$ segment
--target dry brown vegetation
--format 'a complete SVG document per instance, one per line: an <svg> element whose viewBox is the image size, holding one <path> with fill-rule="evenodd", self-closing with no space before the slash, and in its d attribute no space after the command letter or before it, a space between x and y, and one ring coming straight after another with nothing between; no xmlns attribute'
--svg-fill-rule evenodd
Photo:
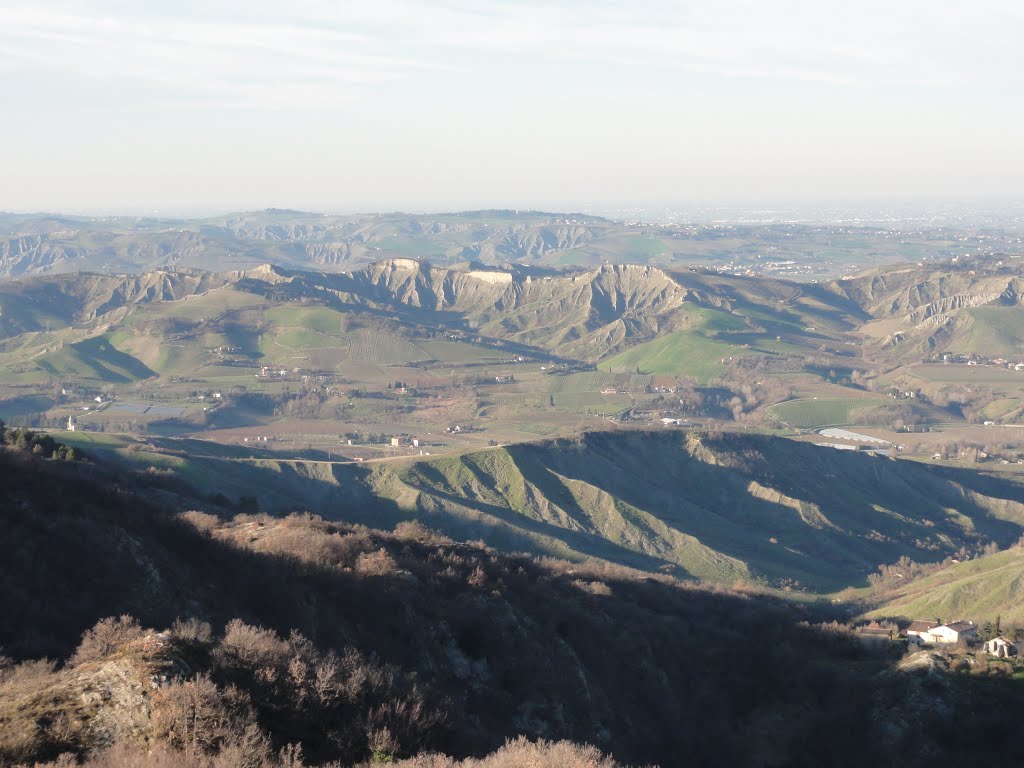
<svg viewBox="0 0 1024 768"><path fill-rule="evenodd" d="M172 749L162 746L147 750L127 745L116 745L91 756L80 763L69 752L51 762L35 764L34 768L176 768L303 768L308 765L299 746L289 745L274 755L257 735L228 748L213 757L185 749ZM356 768L387 763L400 768L618 768L619 764L595 748L564 742L531 741L520 736L484 758L460 760L436 753L428 753L405 760L375 759ZM321 768L341 767L341 763L330 763Z"/></svg>

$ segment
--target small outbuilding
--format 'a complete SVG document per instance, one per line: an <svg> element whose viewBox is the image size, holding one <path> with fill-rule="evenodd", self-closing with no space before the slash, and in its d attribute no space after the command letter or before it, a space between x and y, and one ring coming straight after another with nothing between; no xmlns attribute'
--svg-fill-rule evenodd
<svg viewBox="0 0 1024 768"><path fill-rule="evenodd" d="M984 642L984 650L991 655L1001 658L1011 657L1017 655L1017 649L1015 645L1003 636L999 636Z"/></svg>
<svg viewBox="0 0 1024 768"><path fill-rule="evenodd" d="M876 626L861 627L856 629L856 637L865 645L873 647L882 646L887 646L892 642L893 636L893 631L889 629Z"/></svg>
<svg viewBox="0 0 1024 768"><path fill-rule="evenodd" d="M923 620L915 620L909 626L906 631L907 639L916 639L918 642L925 641L925 636L929 634L932 629L939 626L939 622Z"/></svg>

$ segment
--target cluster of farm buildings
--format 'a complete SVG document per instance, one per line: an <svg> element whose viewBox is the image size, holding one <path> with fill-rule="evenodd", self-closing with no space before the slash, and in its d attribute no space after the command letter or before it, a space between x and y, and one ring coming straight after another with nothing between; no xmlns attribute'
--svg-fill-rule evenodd
<svg viewBox="0 0 1024 768"><path fill-rule="evenodd" d="M950 646L964 644L973 646L980 640L978 626L970 620L961 620L945 623L923 620L915 620L905 629L899 632L899 637L904 637L910 645ZM856 629L857 637L867 644L883 643L887 644L900 638L894 636L894 630L872 625ZM1016 656L1018 651L1014 643L1000 635L984 642L984 651L994 656L1002 658Z"/></svg>
<svg viewBox="0 0 1024 768"><path fill-rule="evenodd" d="M969 366L993 366L1011 369L1019 372L1024 371L1024 361L1019 361L1015 362L1001 357L989 358L976 354L966 355L968 354L946 353L941 356L942 362L947 364L954 363L965 364Z"/></svg>

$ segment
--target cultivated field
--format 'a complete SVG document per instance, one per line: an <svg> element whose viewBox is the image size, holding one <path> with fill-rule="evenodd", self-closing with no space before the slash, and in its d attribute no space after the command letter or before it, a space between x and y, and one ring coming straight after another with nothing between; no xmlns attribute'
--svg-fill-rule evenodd
<svg viewBox="0 0 1024 768"><path fill-rule="evenodd" d="M883 404L879 401L864 399L805 399L803 400L792 400L769 407L768 411L782 422L798 428L817 428L852 424L855 414L862 413Z"/></svg>

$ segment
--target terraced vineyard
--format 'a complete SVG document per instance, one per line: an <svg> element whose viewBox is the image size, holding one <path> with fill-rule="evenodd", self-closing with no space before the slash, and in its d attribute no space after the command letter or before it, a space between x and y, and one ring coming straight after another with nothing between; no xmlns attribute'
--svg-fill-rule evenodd
<svg viewBox="0 0 1024 768"><path fill-rule="evenodd" d="M752 351L715 339L709 338L695 331L678 331L636 346L602 363L600 368L612 373L623 373L662 374L693 377L702 383L706 383L726 370L725 360L734 356L751 355Z"/></svg>
<svg viewBox="0 0 1024 768"><path fill-rule="evenodd" d="M984 415L990 419L996 419L996 420L1013 417L1018 414L1024 404L1020 398L1005 398L994 401L983 410Z"/></svg>
<svg viewBox="0 0 1024 768"><path fill-rule="evenodd" d="M629 407L632 402L628 395L603 395L599 393L586 392L574 394L554 394L555 406L578 413L590 413L598 415L612 415L620 412Z"/></svg>
<svg viewBox="0 0 1024 768"><path fill-rule="evenodd" d="M294 327L303 328L321 333L338 335L344 326L346 316L339 311L324 307L305 307L279 306L265 312L265 319L270 323L284 327Z"/></svg>
<svg viewBox="0 0 1024 768"><path fill-rule="evenodd" d="M484 399L495 405L518 405L532 407L543 407L550 405L550 399L548 395L536 393L488 393Z"/></svg>
<svg viewBox="0 0 1024 768"><path fill-rule="evenodd" d="M349 352L353 360L384 366L402 365L430 360L431 356L414 344L393 334L382 331L365 329L349 334Z"/></svg>
<svg viewBox="0 0 1024 768"><path fill-rule="evenodd" d="M599 392L606 387L614 385L616 377L603 371L591 371L564 375L558 374L548 376L549 386L549 391L556 394L577 394Z"/></svg>
<svg viewBox="0 0 1024 768"><path fill-rule="evenodd" d="M468 343L433 340L416 341L416 346L433 359L440 362L454 365L465 364L477 364L493 362L498 362L508 357L495 350Z"/></svg>

